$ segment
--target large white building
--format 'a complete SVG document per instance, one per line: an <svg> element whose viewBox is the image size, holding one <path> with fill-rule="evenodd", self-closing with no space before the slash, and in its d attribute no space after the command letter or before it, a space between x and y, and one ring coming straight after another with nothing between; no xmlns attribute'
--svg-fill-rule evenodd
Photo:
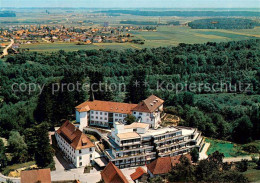
<svg viewBox="0 0 260 183"><path fill-rule="evenodd" d="M138 122L145 123L149 125L149 127L156 128L158 127L161 121L160 115L163 110L163 105L164 101L161 99L153 95L151 95L146 99L142 101L138 104L132 104L115 102L105 101L93 100L95 101L87 101L83 103L76 107L76 122L80 123L79 127L82 131L84 127L89 126L95 126L107 128L112 128L115 122L120 122L125 123L125 119L127 115L131 115L135 116Z"/></svg>
<svg viewBox="0 0 260 183"><path fill-rule="evenodd" d="M111 134L109 137L112 146L111 149L106 150L106 154L110 161L111 161L117 166L124 168L132 166L138 166L151 163L150 162L158 157L177 156L175 155L185 154L189 152L194 148L198 148L200 150L202 147L204 142L203 138L198 130L194 128L180 127L170 127L154 129L149 128L149 124L135 122L130 125L125 125L119 122L116 122L113 129L111 130Z"/></svg>
<svg viewBox="0 0 260 183"><path fill-rule="evenodd" d="M72 163L77 167L80 167L90 165L93 159L94 161L95 157L95 146L88 138L85 134L68 121L66 121L55 133L56 140L58 145L68 160Z"/></svg>

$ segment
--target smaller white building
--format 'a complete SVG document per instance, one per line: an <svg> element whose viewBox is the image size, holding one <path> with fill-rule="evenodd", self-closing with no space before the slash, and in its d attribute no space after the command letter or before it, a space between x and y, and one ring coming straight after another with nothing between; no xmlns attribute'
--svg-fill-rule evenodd
<svg viewBox="0 0 260 183"><path fill-rule="evenodd" d="M82 131L81 131L68 121L67 121L55 132L55 136L58 145L68 160L72 162L76 167L80 167L90 165L93 159L94 161L95 157L95 146Z"/></svg>
<svg viewBox="0 0 260 183"><path fill-rule="evenodd" d="M161 114L163 110L163 106L164 100L161 99L154 95L151 95L146 99L140 102L136 107L132 109L132 115L136 117L137 121L148 124L150 128L158 128L161 122Z"/></svg>

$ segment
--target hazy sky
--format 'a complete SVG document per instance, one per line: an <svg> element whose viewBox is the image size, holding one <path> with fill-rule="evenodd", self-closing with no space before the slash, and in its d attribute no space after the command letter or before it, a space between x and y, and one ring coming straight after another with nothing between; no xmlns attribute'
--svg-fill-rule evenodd
<svg viewBox="0 0 260 183"><path fill-rule="evenodd" d="M260 0L0 0L0 7L85 7L94 8L92 7L99 8L139 8L137 7L146 8L260 8Z"/></svg>

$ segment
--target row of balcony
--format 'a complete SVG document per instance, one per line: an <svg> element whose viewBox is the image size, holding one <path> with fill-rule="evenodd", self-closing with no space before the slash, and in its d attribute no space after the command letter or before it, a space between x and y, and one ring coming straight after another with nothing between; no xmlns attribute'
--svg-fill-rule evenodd
<svg viewBox="0 0 260 183"><path fill-rule="evenodd" d="M136 142L123 143L120 144L120 146L124 146L131 145L140 144L142 142L140 141L134 141Z"/></svg>
<svg viewBox="0 0 260 183"><path fill-rule="evenodd" d="M157 146L156 149L161 150L167 148L169 148L183 144L189 143L191 141L183 141L185 140L174 143L170 144L166 144L162 146Z"/></svg>
<svg viewBox="0 0 260 183"><path fill-rule="evenodd" d="M171 138L179 135L175 135L180 132L182 131L180 130L176 130L178 131L172 131L161 134L155 135L154 138L162 137L163 138ZM171 137L166 137L166 136L170 136Z"/></svg>
<svg viewBox="0 0 260 183"><path fill-rule="evenodd" d="M118 160L127 159L138 157L143 157L149 155L156 155L156 152L142 152L142 153L127 155L125 155L121 157L117 157L114 159Z"/></svg>
<svg viewBox="0 0 260 183"><path fill-rule="evenodd" d="M187 152L192 148L196 147L196 145L191 145L193 146L185 146L181 148L177 149L173 149L172 151L160 152L159 155L160 156L177 155L175 154L183 151L184 153L186 151Z"/></svg>
<svg viewBox="0 0 260 183"><path fill-rule="evenodd" d="M137 148L123 149L124 150L120 149L116 149L116 152L128 152L142 150L151 148L150 149L154 148L152 147L154 146L141 146Z"/></svg>
<svg viewBox="0 0 260 183"><path fill-rule="evenodd" d="M184 137L182 134L180 135L168 137L166 138L167 137L163 138L162 138L159 140L154 139L154 142L158 144L158 143L172 140L182 137Z"/></svg>

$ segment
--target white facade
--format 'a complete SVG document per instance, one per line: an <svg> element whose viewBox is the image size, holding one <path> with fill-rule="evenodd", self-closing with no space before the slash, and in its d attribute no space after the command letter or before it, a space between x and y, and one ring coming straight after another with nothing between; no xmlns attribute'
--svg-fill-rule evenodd
<svg viewBox="0 0 260 183"><path fill-rule="evenodd" d="M79 128L82 132L83 130L83 128L87 126L88 126L88 122L89 116L88 112L80 112L76 111L76 122L80 123Z"/></svg>
<svg viewBox="0 0 260 183"><path fill-rule="evenodd" d="M132 115L136 117L137 121L144 123L149 124L149 127L154 128L158 128L160 123L161 123L161 111L163 111L163 105L162 105L159 107L153 112L150 113L146 112L133 111L132 114Z"/></svg>
<svg viewBox="0 0 260 183"><path fill-rule="evenodd" d="M56 140L59 147L62 151L68 160L75 165L76 168L80 167L90 165L93 159L94 160L95 158L95 147L92 147L79 150L75 150L64 138L57 133L55 133Z"/></svg>
<svg viewBox="0 0 260 183"><path fill-rule="evenodd" d="M90 120L90 125L100 126L103 127L107 127L109 126L108 121L109 123L108 118L108 112L99 111L91 110L90 112L89 110L89 115L90 117L89 122Z"/></svg>
<svg viewBox="0 0 260 183"><path fill-rule="evenodd" d="M76 110L76 122L80 123L79 128L82 132L83 130L83 128L90 125L91 126L97 126L107 128L109 128L109 123L114 124L112 123L117 122L119 121L125 123L125 119L127 116L127 114L121 113L112 113L103 111L99 111L91 110L87 112L80 112ZM109 119L109 115L110 113L111 117Z"/></svg>

